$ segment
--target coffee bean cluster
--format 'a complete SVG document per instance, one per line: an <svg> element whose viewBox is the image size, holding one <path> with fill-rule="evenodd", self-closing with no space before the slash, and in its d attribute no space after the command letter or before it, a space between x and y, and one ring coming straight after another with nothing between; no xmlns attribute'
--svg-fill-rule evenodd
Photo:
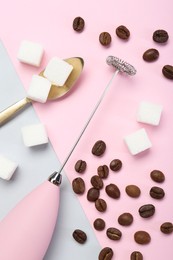
<svg viewBox="0 0 173 260"><path fill-rule="evenodd" d="M115 34L122 40L126 40L125 41L129 39L130 35L130 31L129 30L126 26L122 25L118 26L115 30ZM99 39L100 43L104 46L109 46L111 44L112 38L109 32L102 32L101 34L100 32Z"/></svg>
<svg viewBox="0 0 173 260"><path fill-rule="evenodd" d="M121 192L118 186L114 182L104 186L104 180L108 178L110 171L115 172L120 171L123 166L122 160L116 158L116 159L111 160L109 166L105 165L100 165L97 169L97 173L92 176L90 180L91 186L86 192L87 200L90 202L94 203L96 209L100 212L106 212L107 208L107 202L100 197L100 191L104 188L106 193L110 197L116 200L121 198ZM138 212L139 216L143 218L148 219L152 217L155 213L156 209L153 204L144 204L139 207ZM139 230L134 233L134 240L136 243L144 245L150 243L151 237L149 233L144 230ZM98 157L102 157L106 150L106 144L103 140L99 140L92 146L91 152L94 156ZM121 230L114 226L106 228L105 234L110 240L119 241L123 235ZM77 194L85 194L85 182L81 177L77 177L72 181L72 185L73 191ZM133 215L129 212L124 212L118 216L117 222L122 226L130 226L134 221ZM126 194L132 198L137 199L141 194L141 190L136 184L130 184L125 187ZM164 189L158 186L153 186L149 191L149 195L154 199L159 200L163 199L165 195ZM150 179L156 183L163 183L165 180L165 176L163 172L159 170L154 170L150 172ZM98 258L99 260L112 259L113 254L114 254L112 249L108 247L104 247L101 251ZM105 220L101 218L96 218L93 223L93 227L100 232L105 230L106 226ZM84 231L80 230L74 230L73 236L76 241L80 243L84 243L87 237ZM160 231L166 234L173 233L173 224L170 222L165 222L160 225ZM87 166L86 161L80 159L76 163L74 168L77 173L80 174L84 172ZM130 259L143 259L142 252L135 251L131 253Z"/></svg>
<svg viewBox="0 0 173 260"><path fill-rule="evenodd" d="M162 29L158 29L160 30L156 30L153 34L153 41L159 44L164 44L168 41L169 37L168 32ZM157 49L151 48L147 50L143 53L143 59L147 62L151 62L156 61L159 57L159 51ZM173 79L173 66L171 65L164 65L162 69L162 74L168 79Z"/></svg>
<svg viewBox="0 0 173 260"><path fill-rule="evenodd" d="M169 35L167 31L162 29L157 29L159 30L154 31L152 37L153 41L161 45L166 44L169 38ZM158 50L154 48L148 48L143 54L143 60L147 62L152 62L156 61L159 57L159 55L160 55ZM120 39L123 41L127 41L130 37L130 31L125 25L121 25L116 28L115 29L115 35ZM100 33L99 37L99 41L102 46L106 47L110 46L110 45L112 41L112 37L110 33L106 31ZM83 18L81 17L76 17L73 21L73 29L78 32L82 32L83 31L85 26L85 22ZM168 79L173 80L173 65L167 64L162 67L162 74Z"/></svg>

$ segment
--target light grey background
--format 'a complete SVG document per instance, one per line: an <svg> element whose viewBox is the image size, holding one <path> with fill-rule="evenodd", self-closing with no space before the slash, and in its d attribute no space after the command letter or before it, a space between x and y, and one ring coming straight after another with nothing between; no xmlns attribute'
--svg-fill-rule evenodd
<svg viewBox="0 0 173 260"><path fill-rule="evenodd" d="M10 159L17 162L19 166L15 172L11 180L7 181L0 179L0 220L27 194L38 185L44 182L51 173L60 168L60 164L50 142L48 144L30 148L24 146L21 134L21 127L30 124L38 123L39 120L31 104L26 109L0 128L0 153ZM63 182L61 186L61 193L59 215L53 238L50 245L44 260L71 260L76 259L89 260L94 260L98 259L98 255L100 250L100 246L88 221L78 201L64 172L63 173ZM0 111L24 97L25 97L25 91L1 41L0 43ZM78 244L72 237L72 233L77 227L85 231L88 237L87 243L83 245Z"/></svg>

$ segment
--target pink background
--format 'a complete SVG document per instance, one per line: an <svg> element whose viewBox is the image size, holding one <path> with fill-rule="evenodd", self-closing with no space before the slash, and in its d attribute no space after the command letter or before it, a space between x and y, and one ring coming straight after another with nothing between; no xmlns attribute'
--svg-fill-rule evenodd
<svg viewBox="0 0 173 260"><path fill-rule="evenodd" d="M63 0L38 1L6 0L1 7L0 26L1 38L10 56L23 85L27 89L33 74L37 73L44 68L51 57L56 56L63 58L78 56L82 57L85 62L84 71L72 92L62 99L44 104L33 104L41 121L46 125L50 140L58 157L63 162L78 136L100 95L112 76L113 69L107 66L105 61L108 55L118 56L134 65L137 70L136 76L130 77L119 75L115 78L111 88L69 161L65 170L70 180L78 176L74 170L74 164L79 159L85 159L88 164L87 170L83 176L86 182L86 187L90 188L90 177L95 174L98 166L102 164L109 164L112 159L117 158L122 159L123 167L121 171L117 173L110 172L109 178L105 181L105 185L112 182L116 183L121 191L121 198L117 201L108 198L102 189L100 196L108 201L108 209L106 213L100 214L96 211L93 204L88 202L85 195L79 198L86 214L92 225L94 219L100 216L106 220L106 227L114 226L120 228L124 234L120 242L112 242L106 238L105 231L95 233L102 246L111 246L115 252L115 259L126 260L132 250L140 250L143 254L145 259L170 259L173 253L172 246L173 239L172 235L166 236L160 233L159 228L164 221L172 221L172 178L173 167L172 160L173 148L171 136L173 131L172 108L172 92L173 82L164 78L161 71L163 66L167 64L173 65L173 42L172 9L173 5L171 0L163 1L136 0L128 1L85 1L75 0L71 1ZM16 58L20 42L25 39L41 43L46 51L40 68L36 68L22 64ZM163 112L160 125L157 127L136 123L136 112L141 100L149 101L163 105ZM130 155L123 141L123 137L142 127L145 128L153 145L150 150L136 156ZM165 173L167 179L161 186L165 189L166 195L162 201L156 201L150 198L148 194L149 189L156 184L149 178L150 170L159 169ZM133 240L133 232L142 228L151 234L152 240L148 246L139 246ZM146 203L153 203L156 207L155 216L148 220L140 218L137 211L140 206ZM152 39L152 33L158 29L166 29L171 37L166 45L155 44ZM117 217L125 211L129 211L134 215L135 221L131 227L123 228L118 225ZM95 158L91 153L92 145L99 139L103 139L107 145L106 153L100 158ZM134 200L126 196L124 189L130 183L138 184L142 192L140 199ZM142 58L143 52L149 48L155 48L159 50L160 56L156 62L150 63L144 62ZM126 25L132 34L130 38L126 43L115 36L115 28L121 24ZM72 28L72 21L77 16L83 17L86 23L85 30L81 33L74 32ZM99 34L104 31L108 31L112 37L112 45L107 48L101 46L98 39Z"/></svg>

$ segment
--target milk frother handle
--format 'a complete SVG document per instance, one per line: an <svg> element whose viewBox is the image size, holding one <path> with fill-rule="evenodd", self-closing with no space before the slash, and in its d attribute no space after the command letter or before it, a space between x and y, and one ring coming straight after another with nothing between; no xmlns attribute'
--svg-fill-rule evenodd
<svg viewBox="0 0 173 260"><path fill-rule="evenodd" d="M46 181L39 186L29 194L4 218L0 224L0 259L5 260L42 260L46 252L52 237L57 218L59 203L59 187L50 181Z"/></svg>

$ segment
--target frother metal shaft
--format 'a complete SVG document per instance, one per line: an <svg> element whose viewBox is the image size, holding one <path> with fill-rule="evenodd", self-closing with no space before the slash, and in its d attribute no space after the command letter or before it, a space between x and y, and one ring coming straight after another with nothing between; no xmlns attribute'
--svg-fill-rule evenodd
<svg viewBox="0 0 173 260"><path fill-rule="evenodd" d="M100 97L93 110L91 114L81 132L79 136L73 146L71 150L66 158L58 172L55 174L57 179L59 179L60 178L58 174L60 174L65 166L74 150L89 124L94 115L102 101L104 97L109 89L111 85L111 84L118 73L121 72L125 73L131 76L136 74L136 70L133 66L126 62L116 57L112 56L108 56L106 61L108 65L109 65L113 66L116 70L108 83ZM56 180L55 183L56 185ZM55 179L55 176L54 177Z"/></svg>

